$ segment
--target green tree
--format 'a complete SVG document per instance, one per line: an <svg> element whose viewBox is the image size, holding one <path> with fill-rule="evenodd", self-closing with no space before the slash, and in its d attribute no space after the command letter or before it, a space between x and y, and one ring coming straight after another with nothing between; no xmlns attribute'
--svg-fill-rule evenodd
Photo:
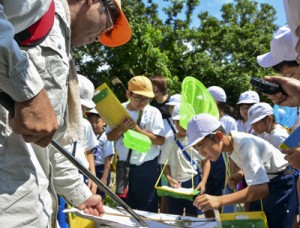
<svg viewBox="0 0 300 228"><path fill-rule="evenodd" d="M205 86L217 85L223 87L227 93L230 103L235 104L240 93L251 88L249 82L251 77L273 73L270 70L266 71L258 66L256 56L268 52L270 39L278 27L274 24L276 11L271 5L263 4L248 0L236 0L232 3L223 5L221 19L216 18L205 12L198 15L199 22L192 21L192 16L201 2L197 0L164 0L164 11L166 15L164 22L159 16L159 0L128 0L122 2L122 7L131 25L133 33L132 40L124 46L115 48L107 48L98 44L94 44L78 49L74 49L79 72L89 77L97 86L104 82L111 86L111 77L118 76L125 85L133 74L150 76L159 74L167 78L171 94L180 91L181 81L187 76L197 77ZM121 90L115 90L116 94L125 93ZM199 25L193 28L195 24Z"/></svg>

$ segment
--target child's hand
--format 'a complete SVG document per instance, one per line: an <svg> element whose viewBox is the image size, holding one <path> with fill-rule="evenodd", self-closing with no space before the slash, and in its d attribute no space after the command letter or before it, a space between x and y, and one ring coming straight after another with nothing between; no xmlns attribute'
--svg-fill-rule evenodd
<svg viewBox="0 0 300 228"><path fill-rule="evenodd" d="M107 185L107 178L103 178L102 176L101 181L104 185Z"/></svg>
<svg viewBox="0 0 300 228"><path fill-rule="evenodd" d="M181 188L181 183L169 176L167 176L167 179L170 186L174 188Z"/></svg>
<svg viewBox="0 0 300 228"><path fill-rule="evenodd" d="M298 170L300 170L300 147L297 147L293 148L289 148L285 150L283 150L283 153L287 155L283 158L286 160L287 160L290 165L294 168Z"/></svg>
<svg viewBox="0 0 300 228"><path fill-rule="evenodd" d="M209 210L216 209L220 208L222 205L221 201L219 196L213 196L206 194L202 194L204 195L198 195L192 204L200 210L204 212Z"/></svg>
<svg viewBox="0 0 300 228"><path fill-rule="evenodd" d="M236 173L228 177L228 184L230 188L231 189L235 189L237 185L242 179L243 175L240 174L240 173Z"/></svg>
<svg viewBox="0 0 300 228"><path fill-rule="evenodd" d="M92 193L95 194L97 190L97 185L90 179L88 179L88 186Z"/></svg>
<svg viewBox="0 0 300 228"><path fill-rule="evenodd" d="M200 190L200 194L203 194L205 191L205 187L206 183L203 181L202 181L197 185L196 189L199 190Z"/></svg>
<svg viewBox="0 0 300 228"><path fill-rule="evenodd" d="M119 126L120 131L125 132L130 129L133 129L136 125L136 123L130 118L125 118Z"/></svg>

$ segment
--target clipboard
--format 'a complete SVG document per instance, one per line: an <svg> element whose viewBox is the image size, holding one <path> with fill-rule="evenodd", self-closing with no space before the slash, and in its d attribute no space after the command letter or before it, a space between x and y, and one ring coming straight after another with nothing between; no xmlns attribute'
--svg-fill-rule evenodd
<svg viewBox="0 0 300 228"><path fill-rule="evenodd" d="M299 147L300 145L300 126L298 127L290 134L288 138L286 138L284 142L279 146L280 148L280 149L284 150L288 148L295 147Z"/></svg>
<svg viewBox="0 0 300 228"><path fill-rule="evenodd" d="M125 117L131 118L129 114L123 106L115 95L107 85L108 84L104 83L95 89L95 94L93 98L93 102L94 101L96 105L96 109L100 115L111 128L113 129L119 125L123 120Z"/></svg>

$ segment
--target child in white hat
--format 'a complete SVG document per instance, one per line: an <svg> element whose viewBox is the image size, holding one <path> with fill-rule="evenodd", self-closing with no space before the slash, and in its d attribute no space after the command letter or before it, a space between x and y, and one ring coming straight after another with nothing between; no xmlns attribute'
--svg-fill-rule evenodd
<svg viewBox="0 0 300 228"><path fill-rule="evenodd" d="M205 192L205 187L210 169L209 160L205 159L203 160L195 150L189 149L183 152L181 149L186 146L188 141L186 135L186 130L179 125L180 115L179 111L180 109L180 104L176 104L172 112L172 119L176 127L177 131L176 135L171 135L167 136L165 144L165 148L162 152L159 159L159 164L164 165L168 160L168 163L165 168L164 173L168 182L169 186L176 188L192 188L192 179L193 177L194 185L195 189L199 189L201 192ZM193 205L191 201L184 199L180 199L168 197L168 213L172 214L183 215L184 211L186 215L197 217L199 211ZM202 179L198 168L201 164L202 170Z"/></svg>
<svg viewBox="0 0 300 228"><path fill-rule="evenodd" d="M282 144L285 139L289 136L288 130L279 124L278 125L275 121L275 117L273 113L273 108L268 103L260 102L261 103L254 104L248 111L248 118L250 123L257 134L269 142L277 148L279 149L280 144Z"/></svg>
<svg viewBox="0 0 300 228"><path fill-rule="evenodd" d="M246 91L242 93L241 92L239 99L238 103L237 101L238 115L239 117L237 121L237 125L238 131L248 133L254 133L253 129L252 129L251 125L248 120L248 111L253 104L260 102L260 99L258 93L254 91Z"/></svg>
<svg viewBox="0 0 300 228"><path fill-rule="evenodd" d="M250 202L250 211L257 211L262 210L260 203L260 199L262 199L263 207L267 217L269 228L286 227L292 227L296 207L295 200L296 202L295 180L293 175L289 173L289 166L282 152L266 141L256 136L240 132L232 131L228 134L226 134L219 120L209 114L204 113L193 117L189 122L187 127L188 145L186 149L192 147L200 153L200 155L205 157L214 162L223 151L228 153L233 161L243 170L248 186L244 189L230 194L219 196L215 196L204 194L198 196L194 201L194 206L204 211L215 209L228 205L240 203Z"/></svg>
<svg viewBox="0 0 300 228"><path fill-rule="evenodd" d="M107 136L105 132L105 127L106 123L105 122L101 117L98 112L95 108L92 109L86 112L87 118L91 124L91 125L96 136L98 141L98 145L94 148L92 150L94 156L95 164L95 169L96 175L102 182L103 183L108 186L110 185L111 173L111 168L112 158L114 154L114 146L112 141L108 141ZM99 189L97 189L97 194L101 195L103 200L105 199L105 193L103 192Z"/></svg>
<svg viewBox="0 0 300 228"><path fill-rule="evenodd" d="M237 126L236 121L233 117L234 116L234 112L233 108L226 103L227 99L227 96L223 88L216 86L212 86L207 88L210 93L214 99L218 108L220 117L219 120L224 128L226 133L228 133L232 130L237 130ZM207 182L206 189L206 193L214 195L221 195L225 192L229 192L230 190L227 185L224 190L226 175L226 165L225 167L226 160L224 160L223 156L219 156L217 160L211 163L211 167L209 176ZM210 212L206 212L206 217L213 217L213 211L208 211ZM224 210L226 212L232 212L233 208L225 207Z"/></svg>

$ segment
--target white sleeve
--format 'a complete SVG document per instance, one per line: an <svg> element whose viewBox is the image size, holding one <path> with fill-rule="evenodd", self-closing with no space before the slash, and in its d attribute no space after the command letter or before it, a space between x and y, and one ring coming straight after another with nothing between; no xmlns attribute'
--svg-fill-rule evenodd
<svg viewBox="0 0 300 228"><path fill-rule="evenodd" d="M258 155L260 154L259 147L255 145L253 141L249 141L244 143L243 144L239 149L239 150L243 164L243 169L245 177L245 179L248 185L254 185L261 184L269 182L269 179L263 163L262 158Z"/></svg>
<svg viewBox="0 0 300 228"><path fill-rule="evenodd" d="M151 132L156 135L163 136L164 138L165 134L164 129L164 125L163 121L162 116L158 109L153 107L153 112L151 128Z"/></svg>
<svg viewBox="0 0 300 228"><path fill-rule="evenodd" d="M114 149L114 143L111 141L106 140L103 147L104 152L104 156L107 157L112 155L115 154Z"/></svg>
<svg viewBox="0 0 300 228"><path fill-rule="evenodd" d="M0 29L1 33L0 38L0 89L6 93L13 98L13 100L20 102L28 100L36 95L44 86L44 84L36 69L29 59L27 53L21 50L18 45L15 41L13 37L15 32L12 24L8 21L6 16L4 13L2 5L0 3Z"/></svg>
<svg viewBox="0 0 300 228"><path fill-rule="evenodd" d="M86 122L84 128L85 126L85 133L84 137L86 138L86 142L85 149L87 151L91 150L97 146L98 145L98 141L96 136L93 131L91 124L86 120L85 120Z"/></svg>

